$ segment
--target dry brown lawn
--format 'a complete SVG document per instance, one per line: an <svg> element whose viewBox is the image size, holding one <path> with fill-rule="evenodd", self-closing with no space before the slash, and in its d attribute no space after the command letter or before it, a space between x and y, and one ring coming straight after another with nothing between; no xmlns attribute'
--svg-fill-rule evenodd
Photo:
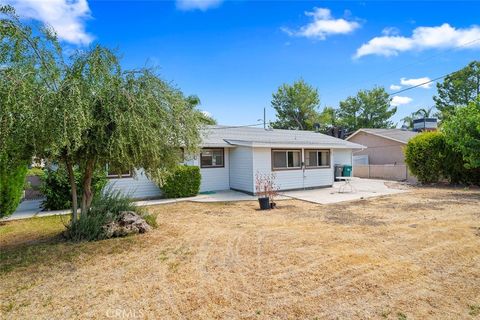
<svg viewBox="0 0 480 320"><path fill-rule="evenodd" d="M9 319L131 318L160 319L368 319L472 319L480 317L480 191L426 188L397 195L332 205L319 205L291 200L279 202L279 209L263 212L257 211L257 204L252 202L203 204L195 203L178 203L151 208L158 216L159 228L148 234L93 243L67 243L56 236L63 228L60 218L52 217L5 223L0 227L1 253L0 285L1 317Z"/></svg>

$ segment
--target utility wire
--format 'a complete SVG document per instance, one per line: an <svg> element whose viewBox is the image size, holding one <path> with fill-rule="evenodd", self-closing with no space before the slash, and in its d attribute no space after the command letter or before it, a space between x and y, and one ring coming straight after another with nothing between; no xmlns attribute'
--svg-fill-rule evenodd
<svg viewBox="0 0 480 320"><path fill-rule="evenodd" d="M235 128L250 127L263 126L263 121L262 123L254 124L243 125L231 126L226 126L212 127L208 128L209 130L226 129Z"/></svg>
<svg viewBox="0 0 480 320"><path fill-rule="evenodd" d="M440 56L446 55L452 51L459 49L463 47L466 47L480 41L480 37L476 39L472 40L464 43L460 45L454 47L446 51L441 52L416 61L391 70L389 71L378 74L375 78L371 78L368 80L363 81L360 83L369 82L373 80L378 80L379 77L382 77L386 75L392 74L396 72L420 63L423 62L430 60L435 57ZM333 92L341 92L334 89L335 90L327 90L325 94L323 91L323 95L332 93ZM349 87L354 86L355 86L361 82L353 83L355 82L350 82ZM339 90L347 89L346 88L346 87L342 89Z"/></svg>
<svg viewBox="0 0 480 320"><path fill-rule="evenodd" d="M430 80L413 86L409 87L406 88L393 93L389 94L389 97L415 88L420 87L425 85L436 81L444 78L458 71L458 70L455 71L450 73L436 78Z"/></svg>

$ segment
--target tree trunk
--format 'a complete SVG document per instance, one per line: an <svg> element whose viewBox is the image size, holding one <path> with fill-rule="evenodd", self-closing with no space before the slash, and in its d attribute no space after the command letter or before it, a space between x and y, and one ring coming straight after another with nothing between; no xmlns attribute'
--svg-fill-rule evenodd
<svg viewBox="0 0 480 320"><path fill-rule="evenodd" d="M77 200L78 198L77 193L77 189L74 172L72 163L68 160L66 160L66 164L70 185L71 189L72 205L72 222L77 220L78 216L78 205Z"/></svg>
<svg viewBox="0 0 480 320"><path fill-rule="evenodd" d="M83 180L83 192L81 206L81 214L87 214L88 211L91 205L93 199L93 195L91 187L92 180L94 169L95 160L91 159L89 159L86 164Z"/></svg>

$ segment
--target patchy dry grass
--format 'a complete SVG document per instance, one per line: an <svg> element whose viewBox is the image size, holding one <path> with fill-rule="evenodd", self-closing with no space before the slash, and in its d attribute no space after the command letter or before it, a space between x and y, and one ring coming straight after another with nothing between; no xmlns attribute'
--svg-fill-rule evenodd
<svg viewBox="0 0 480 320"><path fill-rule="evenodd" d="M88 243L65 243L58 235L64 228L59 217L40 218L6 223L0 226L1 255L0 268L0 301L2 318L93 318L204 319L208 318L283 319L349 319L476 318L480 313L480 191L472 191L428 188L397 195L333 205L318 205L297 201L279 201L279 209L264 213L257 210L257 204L252 202L219 204L179 203L150 208L157 216L159 227L151 233L139 236Z"/></svg>

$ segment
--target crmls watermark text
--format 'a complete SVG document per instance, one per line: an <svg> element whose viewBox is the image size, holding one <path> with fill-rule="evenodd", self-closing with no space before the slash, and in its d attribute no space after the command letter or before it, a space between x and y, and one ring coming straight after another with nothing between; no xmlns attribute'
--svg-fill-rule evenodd
<svg viewBox="0 0 480 320"><path fill-rule="evenodd" d="M144 314L142 310L128 309L117 308L113 309L108 309L106 312L106 318L125 319L132 319L143 318Z"/></svg>

